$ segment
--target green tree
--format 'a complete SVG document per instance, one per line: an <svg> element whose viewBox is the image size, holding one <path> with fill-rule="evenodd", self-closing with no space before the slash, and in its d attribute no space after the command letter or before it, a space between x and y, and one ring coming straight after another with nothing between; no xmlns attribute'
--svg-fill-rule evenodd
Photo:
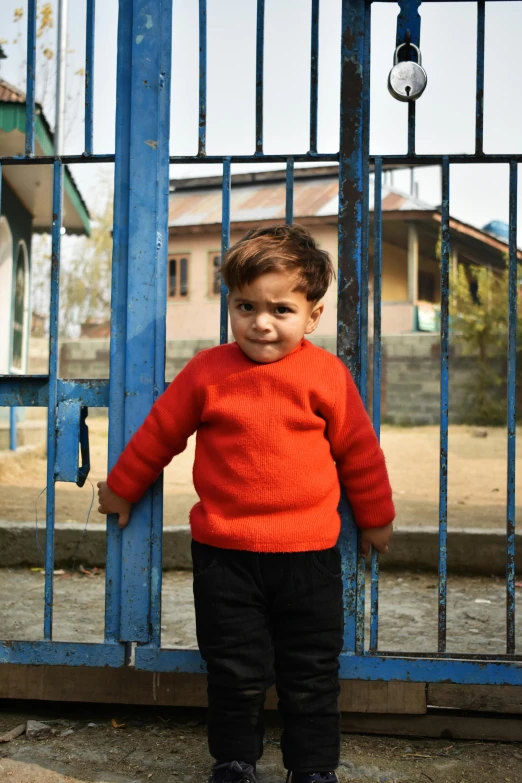
<svg viewBox="0 0 522 783"><path fill-rule="evenodd" d="M113 204L110 186L107 186L108 198L106 204L99 213L91 216L91 237L74 237L63 236L62 241L61 267L60 274L60 302L59 333L62 338L79 337L81 324L91 320L108 321L110 316ZM42 315L49 313L51 254L51 237L47 234L33 237L32 270L32 311ZM45 332L48 333L48 321L45 325Z"/></svg>
<svg viewBox="0 0 522 783"><path fill-rule="evenodd" d="M110 317L112 250L113 203L111 198L102 212L93 216L91 224L91 237L77 240L62 274L60 292L60 333L64 336L78 336L80 325L90 320L108 321Z"/></svg>
<svg viewBox="0 0 522 783"><path fill-rule="evenodd" d="M508 277L507 270L500 271L477 265L466 267L459 265L457 278L451 281L451 294L450 309L452 340L460 349L459 353L475 360L469 381L469 405L467 409L467 417L470 423L488 425L504 424L506 411L507 349L508 321ZM521 339L522 335L521 320L517 314L517 351L522 350Z"/></svg>

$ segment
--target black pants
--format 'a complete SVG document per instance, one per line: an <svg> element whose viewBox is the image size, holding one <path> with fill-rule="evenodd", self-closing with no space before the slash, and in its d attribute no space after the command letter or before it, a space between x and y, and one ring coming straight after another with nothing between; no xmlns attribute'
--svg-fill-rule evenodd
<svg viewBox="0 0 522 783"><path fill-rule="evenodd" d="M341 564L337 548L311 552L270 554L220 549L192 541L197 636L200 650L208 669L208 729L210 754L218 760L253 763L261 757L263 749L263 708L266 689L275 679L284 728L281 745L285 767L296 772L332 770L338 766L340 745L338 658L342 644L343 620Z"/></svg>

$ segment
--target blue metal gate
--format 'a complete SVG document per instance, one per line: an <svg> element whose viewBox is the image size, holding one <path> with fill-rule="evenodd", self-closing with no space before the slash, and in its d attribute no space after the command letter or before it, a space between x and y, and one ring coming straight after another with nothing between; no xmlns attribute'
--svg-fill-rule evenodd
<svg viewBox="0 0 522 783"><path fill-rule="evenodd" d="M522 684L521 656L515 655L515 393L517 262L516 235L517 167L522 155L493 155L483 153L484 35L485 1L477 1L476 154L417 155L415 149L415 102L408 103L408 152L404 155L369 157L371 0L342 0L340 148L338 154L321 154L317 148L319 0L312 0L310 88L310 150L302 155L267 155L263 143L264 0L257 0L256 101L256 147L254 155L206 156L206 0L199 0L199 143L197 156L169 156L170 73L172 0L119 0L116 142L115 155L93 155L93 73L95 0L87 0L85 149L77 155L38 157L34 155L36 0L28 0L26 150L23 156L0 158L0 167L47 163L54 167L49 374L44 376L0 376L0 406L47 406L49 424L46 514L44 640L27 642L0 642L0 663L127 666L134 643L136 668L158 671L200 672L205 670L198 651L161 648L162 479L158 481L133 510L133 526L120 530L114 517L107 524L105 641L99 644L53 642L53 581L55 481L83 481L86 467L78 466L78 437L85 434L85 409L109 406L109 468L165 386L165 339L169 163L218 163L222 165L222 254L229 248L231 163L279 162L286 165L286 220L292 222L294 167L295 162L339 162L338 354L350 369L366 399L368 372L368 316L369 174L374 170L374 282L373 421L378 432L380 424L380 328L382 229L381 200L383 171L387 166L436 164L442 167L440 462L439 649L431 653L386 653L378 649L379 561L374 551L371 560L370 639L365 643L365 562L357 554L357 531L346 503L342 502L342 545L345 586L345 645L341 660L341 677L348 678L467 683ZM450 237L449 230L449 180L451 163L505 163L510 189L509 233L508 480L506 547L506 655L493 656L447 653L446 647L448 386L449 331L448 322ZM65 164L115 162L115 192L110 381L59 379L57 355L63 172ZM401 0L396 43L420 44L419 0ZM227 341L226 289L222 289L220 340Z"/></svg>

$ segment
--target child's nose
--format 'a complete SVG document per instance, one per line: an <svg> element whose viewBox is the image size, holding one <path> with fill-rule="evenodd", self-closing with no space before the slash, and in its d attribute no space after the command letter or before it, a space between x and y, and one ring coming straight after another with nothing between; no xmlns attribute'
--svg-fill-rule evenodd
<svg viewBox="0 0 522 783"><path fill-rule="evenodd" d="M265 313L261 313L256 316L255 325L258 330L265 330L269 328L270 322L269 315Z"/></svg>

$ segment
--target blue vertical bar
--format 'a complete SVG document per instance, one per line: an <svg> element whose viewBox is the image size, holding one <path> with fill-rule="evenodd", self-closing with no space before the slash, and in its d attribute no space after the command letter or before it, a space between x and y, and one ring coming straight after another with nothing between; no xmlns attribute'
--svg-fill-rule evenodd
<svg viewBox="0 0 522 783"><path fill-rule="evenodd" d="M49 358L47 459L46 524L45 553L44 619L44 640L52 640L53 604L54 537L56 445L57 399L59 319L59 291L62 206L63 169L59 160L53 163L53 200L52 245L50 295Z"/></svg>
<svg viewBox="0 0 522 783"><path fill-rule="evenodd" d="M264 30L265 0L257 0L256 48L256 154L263 154L263 87L264 65Z"/></svg>
<svg viewBox="0 0 522 783"><path fill-rule="evenodd" d="M449 259L450 255L449 200L449 159L444 155L442 165L442 209L441 276L441 362L440 389L440 461L439 484L439 548L438 629L438 652L446 652L447 569L447 502L448 480L448 407L449 385Z"/></svg>
<svg viewBox="0 0 522 783"><path fill-rule="evenodd" d="M373 260L373 286L374 290L373 305L373 378L372 401L372 416L373 426L378 438L380 439L381 414L381 370L382 356L381 333L382 299L382 158L376 156L374 170L374 237Z"/></svg>
<svg viewBox="0 0 522 783"><path fill-rule="evenodd" d="M373 313L374 317L373 336L373 380L372 403L372 415L373 427L380 440L381 406L381 310L382 288L382 158L378 156L375 160L374 173L374 239L373 262L374 300ZM371 597L370 620L370 643L369 648L373 653L378 647L378 632L379 616L378 612L379 596L379 553L372 548L371 559Z"/></svg>
<svg viewBox="0 0 522 783"><path fill-rule="evenodd" d="M286 173L286 197L285 220L286 224L292 225L294 220L294 158L290 156L287 160Z"/></svg>
<svg viewBox="0 0 522 783"><path fill-rule="evenodd" d="M415 101L408 101L408 156L414 156L416 153L416 105Z"/></svg>
<svg viewBox="0 0 522 783"><path fill-rule="evenodd" d="M370 607L370 639L369 648L370 652L375 652L378 648L379 614L379 571L380 567L379 560L379 553L372 547L371 556L371 584Z"/></svg>
<svg viewBox="0 0 522 783"><path fill-rule="evenodd" d="M310 86L310 153L317 153L318 120L318 80L319 76L318 65L319 35L319 0L312 0L311 33L311 63Z"/></svg>
<svg viewBox="0 0 522 783"><path fill-rule="evenodd" d="M483 136L484 114L484 54L485 32L485 0L479 0L477 4L477 55L476 78L476 115L475 138L475 154L479 155L483 155Z"/></svg>
<svg viewBox="0 0 522 783"><path fill-rule="evenodd" d="M17 409L15 406L11 406L9 410L9 449L12 451L16 451L17 447Z"/></svg>
<svg viewBox="0 0 522 783"><path fill-rule="evenodd" d="M95 8L95 0L87 0L86 17L86 51L85 76L85 155L93 155L93 116L94 74Z"/></svg>
<svg viewBox="0 0 522 783"><path fill-rule="evenodd" d="M160 81L159 124L162 134L166 134L167 143L166 158L158 160L158 204L156 252L155 265L156 271L156 321L155 338L154 401L163 393L165 385L166 320L167 298L169 182L170 176L169 164L170 110L170 101L163 98L165 93L170 97L171 87L171 45L166 44L160 48L160 74L165 75ZM151 565L151 582L150 586L151 602L150 618L151 636L151 645L159 647L161 643L162 551L163 521L163 492L164 478L162 474L155 483L152 490ZM172 23L168 3L163 8L163 23L168 26Z"/></svg>
<svg viewBox="0 0 522 783"><path fill-rule="evenodd" d="M357 571L357 586L356 609L356 637L355 650L356 654L363 654L364 650L364 635L365 605L365 583L366 557L359 553L361 531L358 531L358 548Z"/></svg>
<svg viewBox="0 0 522 783"><path fill-rule="evenodd" d="M128 258L126 326L125 405L125 441L129 440L147 415L156 397L159 371L157 364L158 331L165 327L158 320L158 313L164 305L157 302L158 293L164 289L164 282L157 283L157 275L165 271L157 266L158 251L167 243L167 216L165 206L165 194L159 191L166 181L164 169L169 167L169 121L170 94L166 86L168 82L172 26L172 0L122 0L125 10L132 1L130 92L130 144L128 149L130 184L128 199ZM156 518L158 508L152 489L146 492L142 499L133 506L130 524L122 532L122 557L120 638L126 642L149 642L151 635L151 592L152 546L159 522Z"/></svg>
<svg viewBox="0 0 522 783"><path fill-rule="evenodd" d="M518 274L517 263L517 212L518 190L518 169L516 161L510 161L509 207L509 269L508 274L509 298L508 329L508 374L507 397L508 460L507 471L507 488L506 595L507 641L506 650L508 654L515 653L515 511L516 437L516 397L517 333L517 278Z"/></svg>
<svg viewBox="0 0 522 783"><path fill-rule="evenodd" d="M112 469L125 445L125 380L127 321L127 298L129 231L130 151L131 55L131 39L133 20L133 2L120 2L118 22L115 174L111 306L108 459L108 469ZM105 628L105 641L114 642L120 639L122 552L122 534L115 515L108 515L107 522Z"/></svg>
<svg viewBox="0 0 522 783"><path fill-rule="evenodd" d="M199 113L198 136L198 155L203 157L206 153L206 117L207 111L206 104L207 82L207 15L206 0L199 0Z"/></svg>
<svg viewBox="0 0 522 783"><path fill-rule="evenodd" d="M231 165L230 158L225 158L223 162L222 197L222 217L221 240L221 259L223 260L230 246L230 200L231 178ZM220 319L220 344L224 344L228 342L228 305L227 300L228 290L222 277L221 278Z"/></svg>
<svg viewBox="0 0 522 783"><path fill-rule="evenodd" d="M9 449L12 451L16 451L17 447L17 407L11 406L9 410ZM2 165L0 162L0 217L2 213L1 205L2 207Z"/></svg>
<svg viewBox="0 0 522 783"><path fill-rule="evenodd" d="M370 172L369 157L370 135L370 58L371 36L371 4L367 3L365 7L364 29L363 88L363 131L362 135L363 155L363 195L362 212L363 216L362 233L361 268L360 324L360 370L359 389L363 403L367 406L368 354L368 285L369 263L369 229L370 221L369 198L369 178Z"/></svg>
<svg viewBox="0 0 522 783"><path fill-rule="evenodd" d="M368 285L369 263L369 175L370 171L369 158L370 100L370 58L371 36L371 4L366 3L364 9L364 44L363 67L363 132L362 136L363 154L363 218L362 233L360 301L360 370L359 389L364 405L367 406L368 356ZM364 651L366 558L359 553L358 560L357 590L356 652L361 655ZM359 530L358 537L360 545L361 532Z"/></svg>
<svg viewBox="0 0 522 783"><path fill-rule="evenodd" d="M338 317L337 352L352 374L357 385L360 377L360 295L363 239L362 235L364 190L364 152L363 135L364 113L363 91L364 35L365 27L364 0L343 0L342 8L339 180L338 264ZM358 540L357 531L350 508L343 493L340 506L342 525L340 540L343 568L345 620L344 651L353 653L356 648L356 627Z"/></svg>
<svg viewBox="0 0 522 783"><path fill-rule="evenodd" d="M398 0L400 11L397 20L396 43L396 47L404 43L411 43L420 46L421 21L419 9L422 0ZM415 156L416 110L416 105L413 100L408 103L408 156ZM401 60L415 59L414 51L409 46L403 48L399 56Z"/></svg>
<svg viewBox="0 0 522 783"><path fill-rule="evenodd" d="M421 19L419 10L422 0L398 0L400 11L397 20L396 46L408 41L418 46L420 45ZM409 59L407 51L405 59Z"/></svg>
<svg viewBox="0 0 522 783"><path fill-rule="evenodd" d="M26 116L25 139L25 153L28 157L34 155L34 134L35 112L35 87L36 65L36 0L28 0L27 13L28 17L27 38L27 57L26 80Z"/></svg>

